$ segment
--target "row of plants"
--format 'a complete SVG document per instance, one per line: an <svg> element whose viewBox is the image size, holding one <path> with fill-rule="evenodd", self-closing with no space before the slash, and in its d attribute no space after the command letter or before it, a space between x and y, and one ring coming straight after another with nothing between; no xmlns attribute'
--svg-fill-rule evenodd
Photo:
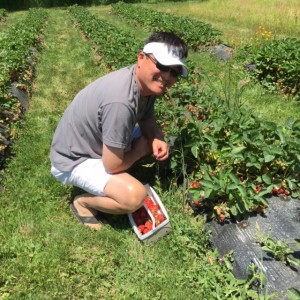
<svg viewBox="0 0 300 300"><path fill-rule="evenodd" d="M12 1L8 0L1 0L1 6L10 11L19 10L26 10L31 8L40 7L46 8L53 7L63 7L70 6L75 4L84 6L99 5L106 5L120 1L118 0L16 0ZM167 2L172 0L124 0L124 2L129 3L152 3ZM183 2L188 0L175 0L178 2Z"/></svg>
<svg viewBox="0 0 300 300"><path fill-rule="evenodd" d="M211 25L189 17L181 16L176 16L172 14L160 12L147 8L126 4L122 2L112 4L112 10L115 14L133 22L136 24L141 25L153 31L173 31L183 38L191 48L196 49L202 48L209 45L214 45L220 43L220 37L222 32L212 27Z"/></svg>
<svg viewBox="0 0 300 300"><path fill-rule="evenodd" d="M242 51L243 54L246 50L247 56L247 64L255 64L254 72L251 73L255 79L259 81L265 88L272 92L278 92L283 95L292 95L298 100L300 100L300 81L299 77L300 71L300 40L295 38L286 38L278 40L274 39L263 43L258 47L254 47L246 46Z"/></svg>
<svg viewBox="0 0 300 300"><path fill-rule="evenodd" d="M99 60L103 62L104 61L106 66L109 70L113 70L122 66L126 66L135 63L135 57L127 53L138 53L140 47L135 38L126 34L122 31L107 22L100 19L96 16L91 14L88 10L81 6L75 5L69 7L68 10L71 14L74 21L83 33L85 37L92 41L96 54L100 56ZM105 60L100 60L102 56L105 56ZM103 45L109 45L109 47L103 47Z"/></svg>
<svg viewBox="0 0 300 300"><path fill-rule="evenodd" d="M184 178L189 195L199 211L205 211L210 219L215 217L222 222L227 218L241 219L253 212L261 212L269 205L266 196L273 193L277 196L280 189L284 191L284 200L288 200L289 197L300 198L300 158L298 149L300 145L300 120L288 119L283 127L273 122L267 122L252 114L250 110L244 107L230 107L225 102L210 91L199 92L196 84L182 83L178 88L170 91L172 110L168 109L170 104L160 100L158 107L159 120L163 120L162 125L167 135L172 138L173 143L171 159L171 168L178 178ZM190 91L190 95L186 93L185 89Z"/></svg>
<svg viewBox="0 0 300 300"><path fill-rule="evenodd" d="M10 27L0 38L0 114L0 150L1 158L0 165L4 162L6 150L11 143L14 137L14 127L16 123L21 117L24 112L24 109L18 99L12 96L12 84L16 82L16 88L25 91L29 96L34 73L34 66L36 59L36 50L40 50L42 43L41 35L47 16L46 11L41 9L30 9L25 19L15 25Z"/></svg>
<svg viewBox="0 0 300 300"><path fill-rule="evenodd" d="M0 22L5 22L8 15L8 13L6 9L2 8L0 8Z"/></svg>

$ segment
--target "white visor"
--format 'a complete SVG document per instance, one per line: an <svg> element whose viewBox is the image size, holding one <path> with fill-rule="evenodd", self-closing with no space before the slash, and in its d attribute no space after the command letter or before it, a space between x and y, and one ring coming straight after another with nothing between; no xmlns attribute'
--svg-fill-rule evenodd
<svg viewBox="0 0 300 300"><path fill-rule="evenodd" d="M184 59L180 58L178 48L166 45L167 44L156 42L153 42L146 44L143 49L143 52L147 54L152 54L159 63L167 66L178 65L182 67L182 75L183 77L187 77L188 73L188 69L184 63Z"/></svg>

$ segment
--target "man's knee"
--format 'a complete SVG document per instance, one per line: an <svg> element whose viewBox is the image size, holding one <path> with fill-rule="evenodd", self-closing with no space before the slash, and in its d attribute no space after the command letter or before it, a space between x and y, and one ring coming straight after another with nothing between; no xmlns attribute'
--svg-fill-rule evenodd
<svg viewBox="0 0 300 300"><path fill-rule="evenodd" d="M147 192L144 186L142 184L139 186L128 186L128 198L123 202L124 208L128 213L134 212L135 211L142 206L147 195Z"/></svg>

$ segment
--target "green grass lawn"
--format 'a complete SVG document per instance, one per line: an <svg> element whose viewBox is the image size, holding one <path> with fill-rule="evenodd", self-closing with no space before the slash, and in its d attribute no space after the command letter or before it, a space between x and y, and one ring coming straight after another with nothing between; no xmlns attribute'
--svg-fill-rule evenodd
<svg viewBox="0 0 300 300"><path fill-rule="evenodd" d="M0 228L0 299L73 299L141 299L179 300L184 299L246 299L247 284L236 280L230 271L229 257L224 259L225 263L219 263L217 252L211 248L202 217L193 218L190 209L185 205L183 191L180 187L168 186L159 175L156 166L145 169L146 178L150 180L163 201L169 213L173 232L153 244L141 244L130 226L127 216L111 217L109 225L99 232L95 232L81 225L70 212L68 203L77 191L70 187L64 187L53 179L50 174L49 150L54 131L64 110L77 92L87 84L105 73L104 69L96 65L89 42L84 39L72 24L66 10L60 9L49 9L49 20L45 33L44 48L39 57L33 95L30 102L30 108L21 127L17 129L17 140L13 148L13 157L6 165L4 189L1 195ZM201 65L206 74L214 73L215 82L221 79L216 76L224 67L203 54L192 53L191 58ZM274 103L277 98L262 92L258 86L254 85L245 93L264 101L263 106L271 102L270 109L275 116L283 99L278 97L278 109ZM135 28L130 26L126 29L146 38L149 32L143 31L137 32ZM120 26L126 26L121 21L108 16L111 21ZM279 121L288 114L281 106ZM106 10L102 8L95 8L95 13L101 14Z"/></svg>

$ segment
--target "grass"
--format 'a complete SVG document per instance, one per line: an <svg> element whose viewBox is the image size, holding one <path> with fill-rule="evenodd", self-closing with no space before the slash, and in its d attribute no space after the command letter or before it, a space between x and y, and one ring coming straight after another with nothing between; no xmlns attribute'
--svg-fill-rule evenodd
<svg viewBox="0 0 300 300"><path fill-rule="evenodd" d="M255 115L260 115L264 120L274 121L279 124L283 124L290 116L295 119L299 119L300 113L300 103L292 97L273 94L264 89L262 86L250 79L248 74L244 71L243 67L240 63L233 60L229 62L217 62L214 57L212 57L206 53L191 53L190 58L195 62L203 76L203 86L205 87L212 88L219 98L225 99L225 94L230 95L231 101L234 101L235 94L242 89L241 95L239 97L239 101L249 108Z"/></svg>
<svg viewBox="0 0 300 300"><path fill-rule="evenodd" d="M147 169L143 172L153 183L156 190L163 200L169 213L173 229L172 233L153 244L141 244L134 234L126 216L111 217L111 223L100 232L94 232L78 223L69 210L68 203L77 190L60 184L53 179L50 174L49 150L54 131L64 110L78 91L92 81L107 72L95 64L89 42L83 39L73 26L64 9L49 9L49 24L45 31L44 49L40 55L33 95L25 121L17 131L18 138L13 148L13 158L7 163L6 170L5 188L0 197L1 206L0 215L1 226L0 235L0 299L131 299L176 299L247 299L239 295L248 287L233 277L228 266L224 264L219 264L217 252L211 249L202 218L191 218L191 212L185 207L183 193L180 187L161 185L159 173L155 167ZM211 74L221 94L223 84L218 84L216 80L223 81L216 75L224 71L224 65L216 62L206 54L192 53L191 58L198 62L206 75ZM136 29L127 25L121 20L109 15L105 17L132 33L147 36L148 32L143 30L137 33ZM259 97L259 87L254 86L246 92L254 94L250 97ZM101 15L107 8L101 7L94 10ZM260 100L266 95L262 93Z"/></svg>
<svg viewBox="0 0 300 300"><path fill-rule="evenodd" d="M259 26L269 29L276 37L288 36L299 37L300 33L299 25L300 19L300 2L295 0L211 0L209 1L192 1L177 3L179 2L166 2L155 5L144 5L166 12L171 12L180 15L188 15L209 23L224 32L224 38L226 42L230 44L243 41L246 42L251 38L255 37L255 33Z"/></svg>

